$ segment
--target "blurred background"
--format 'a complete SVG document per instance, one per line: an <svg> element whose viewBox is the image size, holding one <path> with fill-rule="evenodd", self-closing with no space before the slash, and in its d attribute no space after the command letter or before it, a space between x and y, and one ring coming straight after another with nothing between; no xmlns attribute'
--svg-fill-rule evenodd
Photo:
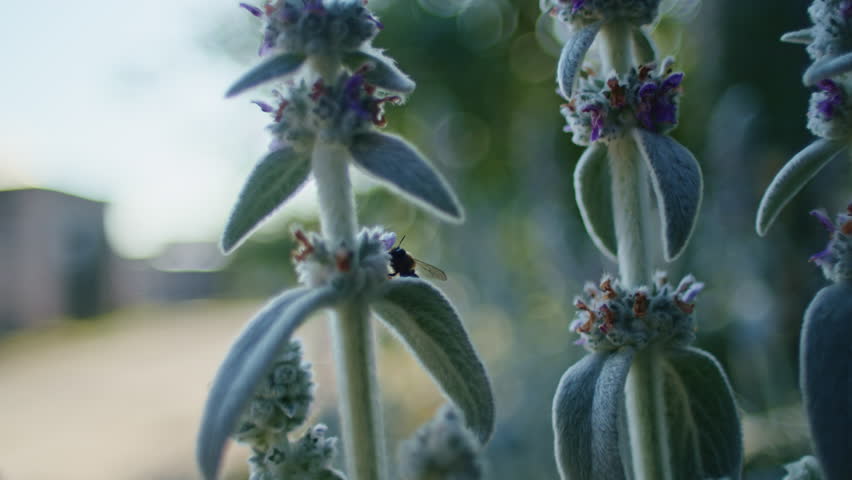
<svg viewBox="0 0 852 480"><path fill-rule="evenodd" d="M315 191L310 184L232 256L222 257L216 243L230 207L251 168L267 148L266 116L250 103L251 94L225 102L222 92L256 60L259 23L233 2L151 0L128 7L99 1L10 2L0 20L0 319L0 480L195 479L194 438L209 383L231 340L269 295L295 284L288 227L296 222L315 230ZM464 226L443 225L359 175L356 179L361 224L380 224L406 237L405 247L416 256L445 269L450 279L440 286L457 305L493 379L499 414L496 434L486 449L491 479L558 479L552 453L550 402L561 373L584 353L568 328L582 284L617 268L599 255L583 229L574 200L572 172L581 151L563 131L554 79L561 30L530 0L370 0L386 27L376 40L419 84L405 106L388 111L389 127L422 148L454 186L468 213ZM837 212L849 202L849 163L831 163L798 197L766 238L757 238L752 224L761 193L784 162L811 140L804 123L809 93L799 82L807 61L803 47L779 43L781 33L808 25L805 1L724 0L667 2L664 17L653 29L662 54L675 56L686 78L677 139L697 155L704 171L706 188L699 226L684 257L665 267L674 279L690 271L709 285L700 298L698 346L713 352L726 368L742 409L746 446L746 479L780 478L780 465L810 451L797 385L798 334L802 311L825 280L807 258L823 248L828 236L806 212L819 206ZM391 451L442 405L440 393L402 346L380 327L380 373ZM318 318L299 331L318 383L314 417L340 432L335 412L335 384L326 322ZM245 448L232 446L225 466L231 478L246 478Z"/></svg>

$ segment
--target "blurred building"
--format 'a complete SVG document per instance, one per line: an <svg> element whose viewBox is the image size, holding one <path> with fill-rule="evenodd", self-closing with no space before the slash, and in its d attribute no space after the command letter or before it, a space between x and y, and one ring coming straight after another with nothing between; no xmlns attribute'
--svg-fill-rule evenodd
<svg viewBox="0 0 852 480"><path fill-rule="evenodd" d="M168 247L162 257L152 260L131 260L120 257L112 251L106 237L104 225L105 203L51 190L29 188L14 190L0 191L0 332L18 328L43 325L61 317L87 318L127 305L208 297L217 294L219 284L217 270L223 265L213 244L191 244Z"/></svg>

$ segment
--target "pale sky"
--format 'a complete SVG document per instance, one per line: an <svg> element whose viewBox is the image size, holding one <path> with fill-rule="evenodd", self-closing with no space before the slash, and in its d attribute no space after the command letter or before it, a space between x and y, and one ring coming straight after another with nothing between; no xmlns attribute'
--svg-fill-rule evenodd
<svg viewBox="0 0 852 480"><path fill-rule="evenodd" d="M269 118L250 103L251 94L225 101L222 94L246 67L203 48L204 36L212 36L214 27L228 21L244 22L248 14L234 2L201 0L126 2L43 0L39 2L7 2L0 17L0 165L0 188L35 186L55 189L112 203L107 214L108 235L114 248L126 256L150 256L169 241L215 240L222 229L227 213L251 167L264 154L269 138L264 128ZM307 188L290 210L310 205L315 195Z"/></svg>

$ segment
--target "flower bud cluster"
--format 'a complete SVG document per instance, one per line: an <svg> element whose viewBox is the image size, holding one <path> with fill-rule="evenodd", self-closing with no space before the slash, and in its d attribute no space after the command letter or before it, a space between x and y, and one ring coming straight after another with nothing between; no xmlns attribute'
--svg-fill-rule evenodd
<svg viewBox="0 0 852 480"><path fill-rule="evenodd" d="M264 111L273 115L274 123L268 127L274 136L270 149L274 150L288 145L300 151L308 150L318 135L321 140L346 144L354 135L371 130L375 126L383 127L386 123L383 109L385 103L401 103L401 97L393 95L389 96L380 95L375 87L367 83L363 75L357 72L352 74L344 72L340 74L334 84L326 85L321 79L316 81L310 86L304 82L289 88L286 94L276 93L278 101L275 106L260 102L255 102Z"/></svg>
<svg viewBox="0 0 852 480"><path fill-rule="evenodd" d="M808 114L808 127L814 135L828 139L843 139L848 137L852 131L852 106L849 102L849 96L843 83L828 79L823 79L817 85L818 89L811 95Z"/></svg>
<svg viewBox="0 0 852 480"><path fill-rule="evenodd" d="M599 21L623 21L638 27L652 22L657 14L660 0L540 0L542 11L546 11L566 23L581 27Z"/></svg>
<svg viewBox="0 0 852 480"><path fill-rule="evenodd" d="M383 282L387 280L390 257L388 253L396 241L396 235L392 232L387 232L380 228L361 229L356 239L356 246L353 251L342 246L335 247L331 245L319 234L311 232L307 234L297 229L293 232L301 248L293 253L297 274L300 282L309 287L315 287L331 284L338 288L351 293L373 291Z"/></svg>
<svg viewBox="0 0 852 480"><path fill-rule="evenodd" d="M809 260L821 267L826 278L835 282L852 279L852 204L849 204L846 212L838 214L834 223L823 210L817 210L810 213L816 216L830 233L830 239L826 249L812 256Z"/></svg>
<svg viewBox="0 0 852 480"><path fill-rule="evenodd" d="M304 435L296 442L291 444L286 438L280 443L265 451L255 451L253 456L249 460L251 468L250 480L278 480L282 479L303 480L345 480L344 476L330 465L336 453L336 437L325 438L327 427L321 423L306 431Z"/></svg>
<svg viewBox="0 0 852 480"><path fill-rule="evenodd" d="M606 352L629 346L640 349L650 344L663 344L667 346L686 346L695 339L695 323L693 315L694 301L705 285L690 275L684 277L676 288L669 284L665 274L658 271L652 287L624 288L614 277L604 276L599 286L589 283L584 287L585 298L576 298L575 303L578 312L570 328L582 335L577 344L585 345L588 350Z"/></svg>
<svg viewBox="0 0 852 480"><path fill-rule="evenodd" d="M807 45L807 50L812 59L816 60L828 56L838 55L852 51L852 0L814 0L808 11L814 26L809 30L813 40Z"/></svg>
<svg viewBox="0 0 852 480"><path fill-rule="evenodd" d="M239 4L254 15L265 20L263 38L259 54L264 55L272 51L280 51L290 53L302 53L308 55L333 56L341 53L360 49L372 39L383 26L364 6L362 0L332 0L325 3L321 0L278 0L267 3L262 9L246 3Z"/></svg>
<svg viewBox="0 0 852 480"><path fill-rule="evenodd" d="M581 72L577 87L568 102L561 107L561 112L567 121L566 132L572 132L572 139L576 144L584 146L599 140L608 141L623 135L627 129L636 127L659 133L665 133L677 126L679 97L684 73L672 71L672 58L665 59L656 72L654 64L643 65L630 71L625 78L614 76L605 81L588 70Z"/></svg>
<svg viewBox="0 0 852 480"><path fill-rule="evenodd" d="M240 442L250 444L256 451L264 451L279 438L286 438L287 433L294 430L304 423L313 397L310 364L302 364L302 352L300 343L295 340L286 345L260 383L235 428L234 438Z"/></svg>
<svg viewBox="0 0 852 480"><path fill-rule="evenodd" d="M411 480L451 479L456 480L478 480L484 478L484 468L479 457L480 446L473 434L465 428L461 413L453 407L445 406L432 421L419 429L415 436L404 443L400 451L400 462L404 478Z"/></svg>

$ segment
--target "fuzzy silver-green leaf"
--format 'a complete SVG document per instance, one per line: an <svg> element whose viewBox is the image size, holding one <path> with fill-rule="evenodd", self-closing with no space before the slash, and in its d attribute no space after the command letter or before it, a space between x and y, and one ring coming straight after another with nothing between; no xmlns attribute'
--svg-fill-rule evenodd
<svg viewBox="0 0 852 480"><path fill-rule="evenodd" d="M305 61L306 55L297 53L282 53L271 58L253 68L231 86L226 93L226 97L232 97L244 91L272 80L280 78L294 73Z"/></svg>
<svg viewBox="0 0 852 480"><path fill-rule="evenodd" d="M255 167L239 195L237 202L230 216L221 240L221 247L224 252L229 253L248 236L260 223L291 197L306 181L310 172L310 158L308 154L297 152L290 147L285 148L268 153Z"/></svg>
<svg viewBox="0 0 852 480"><path fill-rule="evenodd" d="M568 369L561 378L553 402L553 425L555 441L555 453L561 480L622 480L626 479L625 464L630 460L622 457L619 438L627 434L623 429L626 424L624 418L625 383L635 352L632 348L624 348L615 352L588 354Z"/></svg>
<svg viewBox="0 0 852 480"><path fill-rule="evenodd" d="M447 183L422 154L404 140L396 136L375 132L356 134L349 145L349 149L356 165L383 182L405 198L425 208L429 211L449 221L458 222L463 221L463 211Z"/></svg>
<svg viewBox="0 0 852 480"><path fill-rule="evenodd" d="M700 479L719 478L740 479L743 460L743 442L739 416L731 387L720 365L710 354L695 348L680 348L666 351L663 364L668 432L669 446L673 478L691 478Z"/></svg>
<svg viewBox="0 0 852 480"><path fill-rule="evenodd" d="M636 143L650 173L653 187L658 203L661 220L664 258L669 261L676 259L685 249L696 223L703 193L703 180L701 170L695 158L690 151L668 136L659 134L635 127L633 132Z"/></svg>
<svg viewBox="0 0 852 480"><path fill-rule="evenodd" d="M822 468L825 480L847 479L852 471L852 455L849 450L852 445L852 280L842 280L819 291L805 312L800 345L800 383L816 455Z"/></svg>
<svg viewBox="0 0 852 480"><path fill-rule="evenodd" d="M808 67L803 75L803 82L805 86L810 86L815 85L822 80L831 77L835 77L852 71L852 53L847 53L840 55L823 57L816 60Z"/></svg>
<svg viewBox="0 0 852 480"><path fill-rule="evenodd" d="M344 64L353 71L358 71L366 66L365 70L362 74L366 82L382 89L394 92L398 92L406 94L413 92L415 88L415 83L394 64L392 60L379 55L374 55L361 51L354 51L343 54L343 60Z"/></svg>
<svg viewBox="0 0 852 480"><path fill-rule="evenodd" d="M583 221L587 231L595 244L602 253L612 260L616 259L617 244L613 219L611 188L611 184L606 146L599 142L594 142L584 151L577 164L574 171L574 184L576 201Z"/></svg>
<svg viewBox="0 0 852 480"><path fill-rule="evenodd" d="M806 45L812 43L814 40L814 34L812 28L808 28L800 30L784 33L780 38L782 42L798 44L804 44Z"/></svg>
<svg viewBox="0 0 852 480"><path fill-rule="evenodd" d="M757 213L756 226L757 233L762 236L766 234L786 204L826 165L833 159L845 151L845 144L825 139L818 139L802 150L786 163L782 169L778 172L762 197Z"/></svg>
<svg viewBox="0 0 852 480"><path fill-rule="evenodd" d="M454 307L442 293L430 284L417 278L396 278L386 282L377 300L371 303L373 310L398 336L408 347L449 398L462 412L470 429L474 432L481 443L486 443L494 428L495 414L494 400L489 380L485 370Z"/></svg>
<svg viewBox="0 0 852 480"><path fill-rule="evenodd" d="M575 78L589 49L601 27L602 22L595 22L576 30L567 40L561 51L557 67L557 83L561 94L566 100L571 97Z"/></svg>
<svg viewBox="0 0 852 480"><path fill-rule="evenodd" d="M267 304L250 322L232 345L213 382L203 412L196 448L196 455L200 470L206 480L216 480L223 449L241 413L262 377L266 372L282 346L288 342L294 330L316 311L333 304L341 294L329 287L313 290L301 288L287 291Z"/></svg>

